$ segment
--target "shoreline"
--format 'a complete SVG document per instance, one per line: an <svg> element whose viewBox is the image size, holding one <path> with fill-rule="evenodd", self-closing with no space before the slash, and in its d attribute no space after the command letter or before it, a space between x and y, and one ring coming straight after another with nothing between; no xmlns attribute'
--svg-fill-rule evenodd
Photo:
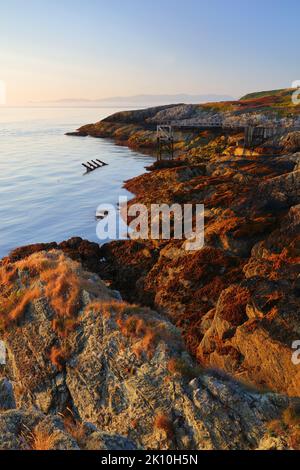
<svg viewBox="0 0 300 470"><path fill-rule="evenodd" d="M251 364L256 335L268 335L265 341L269 349L274 348L272 362L275 369L280 355L289 363L290 350L283 336L289 333L284 330L273 330L273 322L266 326L264 318L272 315L272 308L263 303L263 296L271 296L281 277L282 266L278 264L278 272L271 274L276 257L287 256L267 247L274 236L277 244L283 237L287 246L294 245L298 222L294 215L298 189L292 184L293 176L298 177L297 158L283 153L276 155L247 155L236 157L231 152L233 143L240 138L239 134L230 133L226 136L214 131L203 131L195 138L195 133L186 133L186 143L180 142L180 155L172 161L156 162L148 168L148 172L124 182L124 187L134 195L129 203L141 203L147 206L153 203L204 203L206 208L205 233L206 245L199 253L185 253L179 240L113 241L100 246L98 255L103 260L92 268L127 301L136 302L155 309L165 315L181 330L189 352L204 366L220 368L239 378L241 373L244 380L256 386L290 394L295 393L298 385L297 380L285 385L284 377L274 375L267 366L258 375ZM117 132L123 145L133 141L124 139L132 132L132 127L123 122L119 125L114 123L109 138ZM283 309L283 315L292 315L292 311L285 309L286 287L282 286L274 305ZM256 253L260 246L269 251L268 258L264 259ZM257 283L265 291L258 300L254 287ZM215 340L216 328L219 332L222 324L221 330L226 339ZM295 374L294 366L290 364L286 367L291 377ZM249 306L254 302L263 304L258 311ZM294 281L293 263L290 264L291 287ZM260 269L264 273L257 282L253 282ZM224 296L226 309L220 310L219 305ZM143 132L139 129L139 142L145 142ZM110 117L104 121L107 135ZM274 322L281 321L279 308ZM67 249L76 259L76 250ZM290 229L287 234L283 224L289 225ZM279 341L279 346L273 346L273 340ZM146 138L149 139L149 131L145 130Z"/></svg>
<svg viewBox="0 0 300 470"><path fill-rule="evenodd" d="M298 145L295 136L287 135L284 141L263 144L274 153L261 154L261 144L257 143L256 152L238 156L232 151L242 139L241 134L198 131L181 133L176 145L177 159L152 163L143 174L124 182L124 187L135 196L129 203L182 205L205 203L205 247L195 252L185 251L182 240L120 240L101 245L76 237L61 243L39 244L18 248L0 262L0 283L7 312L0 325L8 355L8 363L0 368L0 410L2 389L6 392L5 413L0 412L0 424L6 433L7 425L1 421L4 414L30 428L32 421L37 426L54 429L58 440L52 445L71 448L90 449L139 448L250 449L292 448L298 427L293 420L299 406L300 370L293 360L292 342L300 332L299 320L300 210L300 185L299 152L291 145ZM131 144L153 142L154 135L135 127L113 123L110 133ZM10 447L19 448L17 427L12 427ZM127 111L123 117L130 120L133 116ZM270 430L271 422L280 433ZM106 134L109 125L105 119Z"/></svg>
<svg viewBox="0 0 300 470"><path fill-rule="evenodd" d="M290 334L287 330L275 327L282 315L292 316L292 309L283 302L288 292L282 285L278 299L264 305L263 296L271 298L280 283L282 266L278 264L278 272L272 272L276 257L284 256L286 246L293 246L297 243L298 183L291 183L299 178L297 153L289 147L290 139L289 134L283 141L257 145L257 153L238 155L233 151L242 138L239 132L197 131L178 133L176 146L177 156L173 161L156 162L148 168L149 172L126 181L124 187L135 195L130 202L148 205L152 203L204 203L206 208L206 245L200 253L186 254L178 241L113 241L102 247L103 258L102 271L106 279L129 301L135 300L164 314L181 330L189 351L202 365L220 368L257 386L291 394L296 393L300 378L294 382L293 376L299 373L290 362L290 348L286 341ZM94 137L116 138L130 148L137 145L154 145L156 133L143 128L143 121L138 122L139 111L118 113L94 125L83 126L78 130ZM280 355L285 359L286 376L275 376L267 365L258 375L252 358L256 338L262 334L273 356L270 360L276 371ZM291 290L294 280L293 257L286 268ZM258 253L262 246L268 254L265 260ZM256 282L262 291L258 298L255 290ZM290 374L291 384L286 384L286 377ZM270 325L265 323L264 317L270 317ZM225 307L220 311L220 302L225 302ZM257 303L262 306L254 308L249 306ZM149 113L152 117L156 110L150 109ZM290 324L297 329L297 321ZM269 354L266 349L262 354Z"/></svg>

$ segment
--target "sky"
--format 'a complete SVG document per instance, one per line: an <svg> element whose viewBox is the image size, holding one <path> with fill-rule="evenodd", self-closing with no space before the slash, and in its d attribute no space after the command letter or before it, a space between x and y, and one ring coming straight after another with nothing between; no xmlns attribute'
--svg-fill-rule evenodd
<svg viewBox="0 0 300 470"><path fill-rule="evenodd" d="M0 0L0 80L6 84L7 104L24 104L32 102L66 99L96 99L143 94L203 94L216 93L238 97L248 92L289 87L293 81L300 79L299 17L300 13L300 0L103 0Z"/></svg>

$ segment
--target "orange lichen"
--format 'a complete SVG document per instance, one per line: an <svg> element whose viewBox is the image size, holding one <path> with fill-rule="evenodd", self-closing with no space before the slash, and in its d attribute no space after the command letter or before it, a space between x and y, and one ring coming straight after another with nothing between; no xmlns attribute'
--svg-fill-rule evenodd
<svg viewBox="0 0 300 470"><path fill-rule="evenodd" d="M243 223L234 231L233 236L236 238L240 238L256 236L263 234L271 229L274 224L274 218L270 216L261 217L255 218L251 220L247 220Z"/></svg>
<svg viewBox="0 0 300 470"><path fill-rule="evenodd" d="M226 218L218 218L212 223L207 226L206 231L206 236L211 237L209 236L216 235L222 235L232 231L238 227L239 227L243 219L242 219L238 217L230 217Z"/></svg>
<svg viewBox="0 0 300 470"><path fill-rule="evenodd" d="M248 319L246 312L246 306L250 299L251 295L248 289L241 287L237 285L232 285L225 291L223 293L220 299L220 317L235 326L240 325Z"/></svg>
<svg viewBox="0 0 300 470"><path fill-rule="evenodd" d="M284 248L281 252L282 253L273 253L268 256L267 259L273 262L273 269L278 270L282 268L286 263L291 264L299 264L300 262L300 256L292 257L290 255L288 248Z"/></svg>
<svg viewBox="0 0 300 470"><path fill-rule="evenodd" d="M190 280L198 283L202 278L206 281L205 284L216 275L222 272L226 268L232 267L236 264L236 260L234 257L228 256L221 250L211 247L206 247L199 251L198 251L186 258L185 262L183 275L186 280ZM182 260L179 259L177 263L175 261L174 267L182 265Z"/></svg>

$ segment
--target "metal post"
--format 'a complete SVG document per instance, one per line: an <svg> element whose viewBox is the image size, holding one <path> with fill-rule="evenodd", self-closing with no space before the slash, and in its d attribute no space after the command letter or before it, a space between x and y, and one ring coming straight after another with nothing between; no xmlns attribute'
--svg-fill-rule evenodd
<svg viewBox="0 0 300 470"><path fill-rule="evenodd" d="M158 160L162 160L163 158L163 152L168 152L166 153L170 156L168 157L172 159L174 158L174 146L173 127L170 125L158 125L157 128L157 136Z"/></svg>

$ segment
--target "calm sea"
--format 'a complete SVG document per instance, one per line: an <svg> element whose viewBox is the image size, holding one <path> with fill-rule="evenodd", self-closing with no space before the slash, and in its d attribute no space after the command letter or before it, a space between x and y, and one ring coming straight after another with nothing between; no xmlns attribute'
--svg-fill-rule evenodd
<svg viewBox="0 0 300 470"><path fill-rule="evenodd" d="M122 187L123 181L145 172L144 167L154 160L153 158L117 145L104 139L70 137L64 136L65 132L74 130L84 124L97 121L120 109L104 108L71 108L67 109L57 108L0 108L0 257L5 256L12 248L38 242L61 241L73 236L78 236L97 242L95 216L98 205L102 203L116 204L120 195L130 195ZM86 175L80 163L97 158L104 161L109 165Z"/></svg>

